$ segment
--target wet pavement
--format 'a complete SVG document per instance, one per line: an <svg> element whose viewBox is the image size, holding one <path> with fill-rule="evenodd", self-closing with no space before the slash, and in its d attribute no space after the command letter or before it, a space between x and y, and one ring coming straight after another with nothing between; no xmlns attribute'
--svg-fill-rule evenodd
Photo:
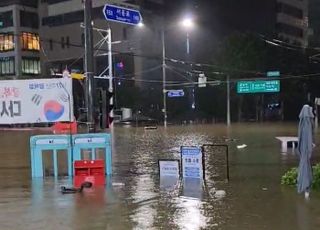
<svg viewBox="0 0 320 230"><path fill-rule="evenodd" d="M297 132L297 124L281 124L235 124L229 130L223 125L173 126L164 130L161 126L156 130L146 130L142 128L116 127L114 133L113 176L107 179L106 187L86 189L84 193L63 195L60 192L60 185L72 185L72 179L63 177L56 180L52 178L31 180L29 165L29 136L37 133L24 131L20 132L0 131L1 156L0 165L0 230L31 229L109 229L113 230L122 229L225 229L246 230L250 229L295 230L320 229L320 192L312 192L310 200L306 201L303 196L297 194L295 188L280 185L280 177L288 168L299 165L297 157L290 152L281 155L279 142L274 137L288 135L295 136ZM230 181L226 182L226 166L224 160L224 151L218 148L206 150L206 185L193 180L183 181L174 181L160 180L158 173L158 158L180 158L179 147L183 145L200 145L213 143L229 143L230 167ZM313 162L320 162L320 147L315 147ZM227 193L224 197L214 196L215 190L223 190ZM246 144L247 148L237 149L236 145ZM315 143L319 145L319 134Z"/></svg>

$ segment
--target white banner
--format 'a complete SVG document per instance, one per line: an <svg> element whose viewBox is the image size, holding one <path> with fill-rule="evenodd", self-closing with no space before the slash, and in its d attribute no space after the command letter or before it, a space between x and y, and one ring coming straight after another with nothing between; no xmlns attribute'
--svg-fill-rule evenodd
<svg viewBox="0 0 320 230"><path fill-rule="evenodd" d="M21 80L10 80L0 81L0 124L38 123L46 122L73 121L73 108L72 85L72 79L64 78L56 78L54 79L43 79Z"/></svg>

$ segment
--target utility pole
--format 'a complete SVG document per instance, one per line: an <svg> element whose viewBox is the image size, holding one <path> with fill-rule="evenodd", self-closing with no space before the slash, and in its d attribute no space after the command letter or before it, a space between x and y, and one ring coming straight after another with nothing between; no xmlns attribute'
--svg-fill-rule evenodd
<svg viewBox="0 0 320 230"><path fill-rule="evenodd" d="M227 75L227 126L230 126L231 125L230 110L230 82L229 75Z"/></svg>
<svg viewBox="0 0 320 230"><path fill-rule="evenodd" d="M87 111L87 115L88 131L90 132L94 132L95 128L95 122L94 99L94 71L93 48L93 41L92 18L92 0L84 0L84 15L85 37L85 70L86 80L85 95L85 99Z"/></svg>
<svg viewBox="0 0 320 230"><path fill-rule="evenodd" d="M187 48L187 55L191 54L190 53L190 43L189 39L190 41L189 36L189 32L187 32L187 42L186 40L187 44L186 42Z"/></svg>
<svg viewBox="0 0 320 230"><path fill-rule="evenodd" d="M165 32L163 27L162 29L162 63L163 81L163 106L164 122L164 126L166 129L167 125L167 117L166 94L166 70L165 53Z"/></svg>
<svg viewBox="0 0 320 230"><path fill-rule="evenodd" d="M108 28L108 42L107 40L108 46L108 71L109 87L108 89L110 94L111 94L109 101L109 106L110 108L108 116L108 128L111 129L113 128L113 119L114 115L113 108L114 103L113 94L114 90L113 85L113 72L112 53L112 43L111 28Z"/></svg>

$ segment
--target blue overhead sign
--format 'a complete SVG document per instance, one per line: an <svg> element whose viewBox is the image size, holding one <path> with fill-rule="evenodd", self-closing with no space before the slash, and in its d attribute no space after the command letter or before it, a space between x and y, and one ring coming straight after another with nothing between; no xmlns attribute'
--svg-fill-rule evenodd
<svg viewBox="0 0 320 230"><path fill-rule="evenodd" d="M121 7L113 5L108 4L104 6L103 13L105 17L106 20L118 22L127 24L136 25L137 25L142 22L142 17L139 11L131 9Z"/></svg>
<svg viewBox="0 0 320 230"><path fill-rule="evenodd" d="M169 90L168 93L168 97L183 97L184 95L184 91L182 90Z"/></svg>

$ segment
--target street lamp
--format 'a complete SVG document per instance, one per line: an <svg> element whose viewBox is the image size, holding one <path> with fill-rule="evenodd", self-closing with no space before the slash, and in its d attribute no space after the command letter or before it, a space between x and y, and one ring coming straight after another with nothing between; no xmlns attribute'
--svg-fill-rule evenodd
<svg viewBox="0 0 320 230"><path fill-rule="evenodd" d="M184 20L181 21L181 25L187 30L187 53L189 56L190 52L189 36L189 30L193 28L195 24L194 25L194 21L192 17L189 16L182 19Z"/></svg>
<svg viewBox="0 0 320 230"><path fill-rule="evenodd" d="M194 23L193 18L189 17L187 17L185 18L181 21L181 23L185 28L190 28L194 27Z"/></svg>
<svg viewBox="0 0 320 230"><path fill-rule="evenodd" d="M142 22L140 22L136 25L141 28L142 27L144 27L144 23Z"/></svg>
<svg viewBox="0 0 320 230"><path fill-rule="evenodd" d="M167 113L166 92L167 94L166 85L166 63L165 59L166 59L165 39L165 31L164 26L163 24L162 31L162 37L161 35L162 43L162 61L163 81L163 105L164 125L165 129L167 126ZM190 52L189 41L189 30L193 28L194 26L194 22L193 18L189 17L185 17L180 21L181 26L187 29L187 52L188 56Z"/></svg>

